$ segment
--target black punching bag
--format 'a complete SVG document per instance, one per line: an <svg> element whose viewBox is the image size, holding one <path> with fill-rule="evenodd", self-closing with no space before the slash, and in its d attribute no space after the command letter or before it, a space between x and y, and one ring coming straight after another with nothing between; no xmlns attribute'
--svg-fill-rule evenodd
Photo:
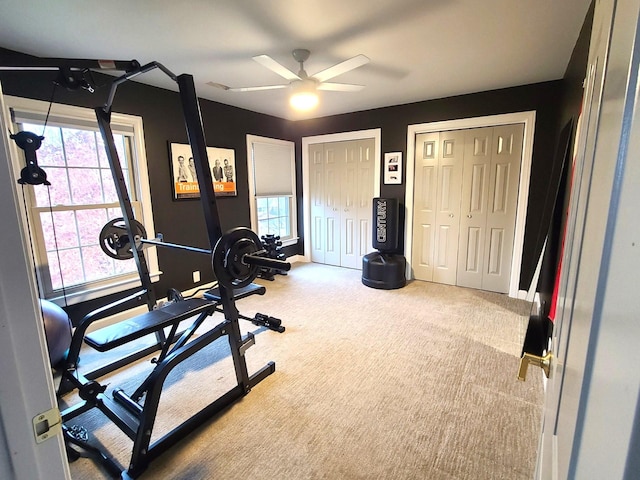
<svg viewBox="0 0 640 480"><path fill-rule="evenodd" d="M373 198L373 247L381 252L392 252L398 250L398 239L399 205L398 199L394 198Z"/></svg>
<svg viewBox="0 0 640 480"><path fill-rule="evenodd" d="M384 289L394 289L403 287L406 283L405 271L406 267L405 256L396 253L399 246L399 203L397 198L373 198L373 247L378 250L363 256L362 280L363 284L373 288Z"/></svg>

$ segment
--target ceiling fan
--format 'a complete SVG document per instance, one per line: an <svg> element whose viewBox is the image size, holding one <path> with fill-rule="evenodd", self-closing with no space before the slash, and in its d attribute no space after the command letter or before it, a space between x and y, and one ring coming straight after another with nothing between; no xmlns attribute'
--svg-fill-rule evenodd
<svg viewBox="0 0 640 480"><path fill-rule="evenodd" d="M300 69L297 74L287 68L267 55L258 55L252 59L289 81L289 84L283 84L233 88L228 86L212 82L207 84L227 91L244 92L290 88L293 93L291 98L292 106L296 98L302 96L312 101L311 97L315 97L315 103L310 108L314 107L317 102L316 90L351 92L363 89L364 85L328 82L328 80L357 68L369 62L369 58L361 54L339 63L312 75L308 75L304 68L304 63L310 57L310 51L306 49L296 49L291 52L293 57L300 65Z"/></svg>

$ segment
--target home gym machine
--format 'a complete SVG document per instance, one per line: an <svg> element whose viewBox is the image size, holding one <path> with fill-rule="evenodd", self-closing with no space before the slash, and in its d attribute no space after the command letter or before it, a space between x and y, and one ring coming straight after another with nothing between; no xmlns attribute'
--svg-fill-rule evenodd
<svg viewBox="0 0 640 480"><path fill-rule="evenodd" d="M239 318L248 319L239 314L234 301L254 293L264 293L264 287L252 283L261 268L290 269L288 262L266 257L259 238L249 229L241 227L222 232L206 150L206 144L193 77L186 74L177 76L156 61L143 66L136 62L46 59L37 59L11 68L16 70L59 69L61 81L69 88L91 88L85 77L90 68L126 71L114 80L105 105L95 109L99 129L103 138L123 217L106 225L99 239L104 251L116 258L134 258L141 282L140 291L88 314L76 328L62 372L59 394L77 390L81 401L61 412L63 431L70 460L80 456L76 446L100 461L110 473L124 479L137 477L145 471L151 462L180 440L246 394L260 382L275 371L275 362L269 362L255 373L249 374L245 358L245 351L256 342L253 333L242 335L239 324ZM192 150L210 248L202 249L147 239L143 226L135 219L110 125L111 110L117 87L129 79L158 68L178 84L188 138ZM165 379L175 367L222 336L227 336L236 377L237 385L160 438L151 443L153 429ZM167 304L158 308L143 250L145 244L187 250L209 255L219 286L203 298L183 299L179 293ZM157 343L140 353L135 358L160 350L151 372L132 394L115 388L112 398L105 394L107 387L95 379L133 361L132 357L86 376L78 371L79 354L83 341L102 353L150 334L155 334ZM106 452L92 445L69 424L71 420L92 409L98 409L134 442L128 467L123 468ZM125 309L146 300L148 312L87 334L88 327L96 320ZM222 312L225 318L213 328L194 335L205 319L216 312ZM44 174L39 172L34 152L31 167L29 161L31 152L26 150L28 174L33 170L40 184ZM277 331L285 330L275 318L268 317L262 320L262 325ZM186 320L191 324L179 333L179 325Z"/></svg>

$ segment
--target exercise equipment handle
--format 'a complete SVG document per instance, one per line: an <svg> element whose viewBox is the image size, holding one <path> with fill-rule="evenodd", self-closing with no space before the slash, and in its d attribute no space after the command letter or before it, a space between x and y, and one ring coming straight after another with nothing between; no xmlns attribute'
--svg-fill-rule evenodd
<svg viewBox="0 0 640 480"><path fill-rule="evenodd" d="M242 258L242 262L246 264L251 265L279 270L289 271L292 265L288 262L276 259L255 255L245 254Z"/></svg>

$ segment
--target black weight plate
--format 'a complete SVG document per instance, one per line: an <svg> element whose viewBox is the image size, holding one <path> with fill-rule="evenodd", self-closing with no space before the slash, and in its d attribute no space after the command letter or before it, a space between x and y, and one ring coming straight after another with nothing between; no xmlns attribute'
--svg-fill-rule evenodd
<svg viewBox="0 0 640 480"><path fill-rule="evenodd" d="M131 248L131 244L124 219L120 217L110 220L102 229L99 236L99 243L104 253L110 257L119 260L125 260L133 258L133 253ZM146 231L143 225L135 219L133 222L134 234L136 238L146 238Z"/></svg>
<svg viewBox="0 0 640 480"><path fill-rule="evenodd" d="M219 283L228 288L236 289L244 287L250 284L257 276L259 269L258 267L246 264L242 261L244 256L258 251L263 247L259 238L252 230L245 227L238 227L227 232L217 242L212 255L212 266L217 279Z"/></svg>

